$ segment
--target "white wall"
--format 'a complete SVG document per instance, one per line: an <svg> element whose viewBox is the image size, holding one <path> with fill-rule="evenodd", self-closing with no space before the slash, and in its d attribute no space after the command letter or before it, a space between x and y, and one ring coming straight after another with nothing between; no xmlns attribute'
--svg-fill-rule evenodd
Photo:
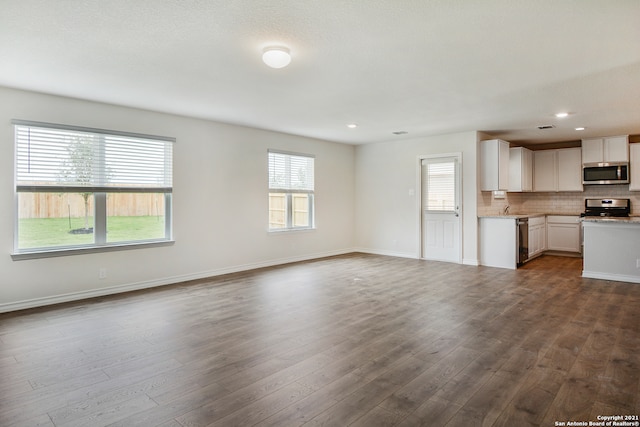
<svg viewBox="0 0 640 427"><path fill-rule="evenodd" d="M130 289L152 286L267 265L352 251L354 239L354 178L355 150L353 146L195 119L10 89L0 87L0 139L2 146L0 161L0 204L3 212L0 221L0 311L4 311ZM12 261L14 220L13 149L13 118L175 137L173 215L175 244L171 246L33 260ZM267 148L278 149L315 155L316 231L272 234L267 233ZM100 268L107 268L107 278L100 280L97 275Z"/></svg>
<svg viewBox="0 0 640 427"><path fill-rule="evenodd" d="M361 145L356 148L356 246L363 251L409 257L418 257L420 249L418 191L419 174L418 167L418 156L462 152L463 239L463 263L474 265L478 264L477 181L477 157L478 135L475 131L453 134L382 143Z"/></svg>

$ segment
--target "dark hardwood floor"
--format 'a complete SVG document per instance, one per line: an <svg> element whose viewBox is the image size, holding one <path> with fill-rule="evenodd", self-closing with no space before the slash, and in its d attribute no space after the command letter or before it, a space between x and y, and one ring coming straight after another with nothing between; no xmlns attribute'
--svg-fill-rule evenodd
<svg viewBox="0 0 640 427"><path fill-rule="evenodd" d="M0 426L300 426L554 426L556 421L597 421L597 415L640 415L640 285L581 278L581 259L544 256L516 271L360 254L351 254L91 300L0 315Z"/></svg>

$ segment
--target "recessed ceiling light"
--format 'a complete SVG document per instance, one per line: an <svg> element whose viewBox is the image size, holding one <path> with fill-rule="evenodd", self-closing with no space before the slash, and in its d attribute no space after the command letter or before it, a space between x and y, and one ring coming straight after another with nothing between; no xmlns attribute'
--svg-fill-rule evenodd
<svg viewBox="0 0 640 427"><path fill-rule="evenodd" d="M585 127L576 127L575 130L577 131L581 131L585 130Z"/></svg>
<svg viewBox="0 0 640 427"><path fill-rule="evenodd" d="M350 123L345 126L349 127L347 128L354 129L358 127L358 124L356 123Z"/></svg>
<svg viewBox="0 0 640 427"><path fill-rule="evenodd" d="M286 67L291 61L291 57L289 49L285 47L279 46L271 46L265 48L263 52L262 59L265 64L270 67L275 69Z"/></svg>
<svg viewBox="0 0 640 427"><path fill-rule="evenodd" d="M560 118L564 118L568 116L570 114L566 112L560 112L555 114L555 117Z"/></svg>

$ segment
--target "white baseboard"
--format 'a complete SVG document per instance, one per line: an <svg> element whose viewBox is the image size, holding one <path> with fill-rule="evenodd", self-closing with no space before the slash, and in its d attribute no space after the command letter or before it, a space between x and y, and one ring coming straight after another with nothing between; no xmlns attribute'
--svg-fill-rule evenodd
<svg viewBox="0 0 640 427"><path fill-rule="evenodd" d="M640 276L635 276L623 275L610 273L592 272L583 270L582 277L587 278L601 279L606 280L626 282L635 283L640 283Z"/></svg>
<svg viewBox="0 0 640 427"><path fill-rule="evenodd" d="M415 254L411 254L396 252L381 250L374 250L366 248L355 248L354 250L358 252L371 254L378 255L398 257L416 259L421 259ZM480 265L478 259L463 259L462 263L463 265L478 266Z"/></svg>
<svg viewBox="0 0 640 427"><path fill-rule="evenodd" d="M0 313L15 311L44 306L92 298L127 292L145 289L212 277L239 272L309 260L318 259L333 256L342 255L359 251L352 249L344 249L322 253L277 259L254 263L247 264L183 275L169 277L134 283L120 285L92 290L64 294L0 304Z"/></svg>
<svg viewBox="0 0 640 427"><path fill-rule="evenodd" d="M418 257L414 254L410 254L398 252L379 250L375 250L363 248L355 248L354 251L357 252L369 254L396 257L418 259Z"/></svg>

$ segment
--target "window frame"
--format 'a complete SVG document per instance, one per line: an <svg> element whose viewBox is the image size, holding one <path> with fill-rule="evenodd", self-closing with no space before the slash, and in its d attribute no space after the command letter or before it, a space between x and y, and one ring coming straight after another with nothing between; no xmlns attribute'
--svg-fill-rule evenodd
<svg viewBox="0 0 640 427"><path fill-rule="evenodd" d="M173 245L172 197L173 189L172 178L173 148L176 138L127 132L23 120L11 120L15 131L14 142L14 240L12 259L19 260L104 252ZM41 185L19 184L18 178L19 158L17 129L22 127L85 133L99 137L98 150L104 150L105 145L104 138L114 138L123 137L164 143L164 168L163 175L165 182L160 186L146 186L141 183L132 187L125 185L100 185L93 182L89 185L52 185L48 182ZM19 195L23 193L40 193L53 192L73 194L80 193L89 193L93 196L94 242L86 244L67 245L27 248L19 248L19 226L20 222L19 209ZM107 195L117 193L164 194L164 237L136 240L111 242L107 242L107 220L108 216ZM99 161L104 166L104 156Z"/></svg>
<svg viewBox="0 0 640 427"><path fill-rule="evenodd" d="M267 229L269 233L276 233L311 230L315 230L315 155L307 154L272 149L268 149L268 162L267 169L269 177L268 182L268 198L272 194L285 194L285 227L272 228L270 218L271 209L268 207L269 218ZM312 161L312 168L313 176L311 180L311 189L297 189L287 185L278 187L272 187L271 182L271 154L284 155L284 156L305 158ZM307 195L308 201L307 209L308 219L308 225L302 226L294 226L294 209L293 194L303 194ZM287 174L291 174L291 170L287 170Z"/></svg>

